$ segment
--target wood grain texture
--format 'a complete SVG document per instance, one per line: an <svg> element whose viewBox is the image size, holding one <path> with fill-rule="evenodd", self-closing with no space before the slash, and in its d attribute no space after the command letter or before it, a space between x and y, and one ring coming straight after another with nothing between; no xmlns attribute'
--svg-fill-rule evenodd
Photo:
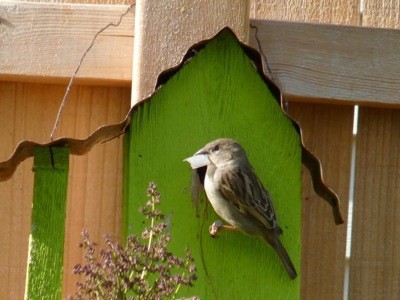
<svg viewBox="0 0 400 300"><path fill-rule="evenodd" d="M87 156L71 156L67 210L63 292L64 298L74 291L77 277L71 273L73 266L81 261L82 253L77 246L80 241L80 232L84 227L89 229L95 241L101 241L104 232L119 237L121 229L122 149L122 139L116 139L105 144L97 145ZM0 193L2 197L0 204L0 220L8 220L0 228L0 235L3 241L0 245L0 256L4 258L0 263L0 299L22 299L24 294L25 277L31 214L33 182L33 175L31 171L33 160L29 159L23 162L10 180L0 183ZM0 148L0 160L4 160L8 157L19 142L26 138L47 143L52 128L59 104L66 86L0 82L0 134L2 141ZM130 89L124 88L77 86L72 89L71 95L67 103L56 136L85 137L101 125L118 122L126 115L130 105Z"/></svg>
<svg viewBox="0 0 400 300"><path fill-rule="evenodd" d="M240 40L247 42L249 27L249 0L202 0L188 1L184 0L174 1L156 1L138 0L137 4L135 28L135 43L133 67L132 96L132 101L136 102L145 98L153 92L159 73L178 64L189 47L195 43L214 36L222 27L229 26L236 33Z"/></svg>
<svg viewBox="0 0 400 300"><path fill-rule="evenodd" d="M343 299L343 290L345 266L346 231L346 224L336 226L332 219L330 207L314 193L308 172L304 168L303 177L302 206L302 288L301 295L302 299ZM341 210L347 220L348 201L352 137L353 108L349 106L337 106L333 105L289 103L289 113L301 126L305 145L321 160L324 173L325 180L338 195L341 200Z"/></svg>
<svg viewBox="0 0 400 300"><path fill-rule="evenodd" d="M323 99L329 101L355 102L365 105L400 104L400 80L397 75L400 71L400 60L397 59L400 52L400 31L327 25L296 24L298 26L285 22L273 22L254 20L250 23L258 28L258 36L261 42L262 50L266 55L275 80L289 100L316 101ZM253 31L251 35L251 45L257 47Z"/></svg>
<svg viewBox="0 0 400 300"><path fill-rule="evenodd" d="M87 4L106 4L121 5L125 4L128 5L137 1L133 0L26 0L26 2L34 2L53 3L60 3L58 4L67 3Z"/></svg>
<svg viewBox="0 0 400 300"><path fill-rule="evenodd" d="M355 192L352 234L352 243L350 263L349 299L400 299L400 262L399 258L400 248L400 210L398 204L400 197L400 163L399 159L400 155L400 110L375 109L361 107L359 113L359 120L357 142ZM365 0L362 18L362 25L389 28L400 28L400 5L398 1L385 0L381 1L373 0Z"/></svg>
<svg viewBox="0 0 400 300"><path fill-rule="evenodd" d="M400 71L400 63L398 59L400 34L398 30L346 27L265 21L253 21L259 28L259 38L277 81L291 100L332 102L338 100L369 105L395 105L399 103L400 83L397 75ZM80 58L97 30L109 22L114 21L127 6L110 5L34 4L7 2L0 7L0 17L15 25L12 29L3 24L0 35L4 45L0 49L0 53L4 59L0 61L0 79L56 83L61 81L66 82L77 66ZM186 1L169 3L164 7L164 2L156 1L155 7L142 7L146 16L141 27L151 28L146 36L137 37L137 41L151 45L135 56L142 62L134 62L138 69L155 69L150 77L135 71L135 89L144 89L133 98L142 98L148 95L154 86L157 75L165 69L176 65L189 46L202 39L212 36L221 26L230 25L240 36L247 35L248 27L238 21L247 12L244 2L222 1L218 2L199 0L189 5ZM77 79L84 83L130 86L132 75L133 30L134 15L132 10L118 28L111 28L101 35L83 65ZM282 10L272 4L267 7L277 8L274 19L314 22L313 16L320 8L321 12L317 22L333 22L328 13L351 16L340 22L338 18L334 23L357 25L358 6L341 4L331 11L326 0L310 5L302 3ZM366 1L363 22L365 26L397 27L396 2ZM252 14L258 18L269 17L268 10L263 8ZM159 11L165 8L174 18L159 18ZM223 19L221 15L227 11L232 13L230 18ZM251 45L258 48L251 29ZM151 16L158 20L150 24ZM177 46L177 41L183 42L181 46ZM147 81L142 86L140 80ZM302 15L295 17L295 12ZM196 17L203 14L202 18Z"/></svg>
<svg viewBox="0 0 400 300"><path fill-rule="evenodd" d="M34 3L26 3L10 1L1 3L0 10L0 17L8 22L9 26L0 23L0 38L2 46L0 50L0 80L54 83L68 82L78 65L82 56L90 45L96 33L110 23L117 23L122 15L129 7L125 5L89 5ZM131 75L134 11L134 7L123 19L118 27L112 26L101 34L86 57L77 77L77 82L88 84L117 85L129 86Z"/></svg>
<svg viewBox="0 0 400 300"><path fill-rule="evenodd" d="M359 0L341 0L337 1L327 0L313 0L309 1L297 0L288 0L284 1L278 0L252 0L250 8L250 14L251 18L301 22L337 24L346 25L355 25L358 21L358 6Z"/></svg>
<svg viewBox="0 0 400 300"><path fill-rule="evenodd" d="M29 159L21 164L11 180L0 183L0 194L2 195L0 203L0 217L2 221L2 225L0 228L0 234L2 241L0 244L0 254L2 258L0 265L0 299L23 299L24 296L28 248L28 244L30 228L31 212L33 192L33 175L31 171L33 159ZM8 145L1 145L2 151L8 148Z"/></svg>
<svg viewBox="0 0 400 300"><path fill-rule="evenodd" d="M362 15L362 25L365 26L385 28L393 28L400 29L400 2L397 0L364 0L364 7Z"/></svg>
<svg viewBox="0 0 400 300"><path fill-rule="evenodd" d="M360 108L357 141L355 191L351 257L350 262L350 280L349 299L400 299L400 294L400 208L399 204L400 200L400 110L392 110L365 108Z"/></svg>

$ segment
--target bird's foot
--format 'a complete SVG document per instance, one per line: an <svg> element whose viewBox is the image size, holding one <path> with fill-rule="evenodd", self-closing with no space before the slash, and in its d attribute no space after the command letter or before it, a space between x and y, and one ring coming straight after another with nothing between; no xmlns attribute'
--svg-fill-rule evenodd
<svg viewBox="0 0 400 300"><path fill-rule="evenodd" d="M213 237L217 237L219 232L222 231L232 231L237 230L237 228L233 226L229 225L225 225L219 220L218 220L214 222L209 228L210 235Z"/></svg>
<svg viewBox="0 0 400 300"><path fill-rule="evenodd" d="M210 235L213 237L217 237L218 235L218 233L224 225L223 225L222 221L218 220L216 220L209 228Z"/></svg>

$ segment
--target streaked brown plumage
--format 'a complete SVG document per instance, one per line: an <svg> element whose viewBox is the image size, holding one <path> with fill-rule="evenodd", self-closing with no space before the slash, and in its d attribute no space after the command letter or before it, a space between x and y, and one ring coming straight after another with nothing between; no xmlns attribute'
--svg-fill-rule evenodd
<svg viewBox="0 0 400 300"><path fill-rule="evenodd" d="M207 196L217 214L235 228L240 230L245 233L261 237L272 246L282 261L290 277L293 279L297 276L295 269L288 254L281 243L278 236L282 234L281 228L278 225L274 208L269 193L262 185L249 162L245 151L236 141L224 138L216 140L208 144L202 149L198 151L195 155L203 154L208 156L209 161L207 168L204 185Z"/></svg>

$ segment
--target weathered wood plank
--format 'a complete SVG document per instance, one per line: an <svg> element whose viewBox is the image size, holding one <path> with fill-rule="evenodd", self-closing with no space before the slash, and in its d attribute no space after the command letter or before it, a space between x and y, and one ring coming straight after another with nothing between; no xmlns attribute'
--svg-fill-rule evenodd
<svg viewBox="0 0 400 300"><path fill-rule="evenodd" d="M54 3L70 3L89 4L126 4L128 5L132 3L135 3L135 0L25 0L28 2L35 2Z"/></svg>
<svg viewBox="0 0 400 300"><path fill-rule="evenodd" d="M0 243L0 254L2 258L0 265L0 299L23 299L25 286L27 256L28 250L28 243L30 227L33 187L33 176L31 171L33 159L28 159L20 165L13 178L0 184L0 192L2 201L0 201L0 218L2 222L0 229L0 235L2 238L2 243Z"/></svg>
<svg viewBox="0 0 400 300"><path fill-rule="evenodd" d="M189 48L195 43L214 36L221 28L228 26L237 34L240 40L246 42L248 38L249 26L249 0L229 0L209 1L197 0L188 2L184 0L180 1L169 1L167 6L164 1L139 1L137 5L137 19L135 25L135 44L133 68L132 93L132 101L136 102L150 95L154 90L157 78L160 72L177 65Z"/></svg>
<svg viewBox="0 0 400 300"><path fill-rule="evenodd" d="M398 204L400 200L400 159L400 110L394 110L365 108L361 107L359 111L359 121L357 139L355 190L350 267L349 299L400 299L400 262L399 258L400 248L400 210ZM366 0L362 9L362 25L389 28L400 28L400 2L391 0Z"/></svg>
<svg viewBox="0 0 400 300"><path fill-rule="evenodd" d="M250 18L299 22L324 23L346 25L356 25L358 22L358 0L339 0L335 1L327 0L310 0L306 1L302 0L254 0L251 1L250 14Z"/></svg>
<svg viewBox="0 0 400 300"><path fill-rule="evenodd" d="M57 83L63 83L68 82L78 65L81 58L91 43L95 34L110 23L117 23L121 15L128 9L128 5L93 5L71 4L35 3L24 3L11 1L1 3L0 10L0 18L8 21L0 23L0 58L0 80ZM134 14L133 7L118 27L111 26L99 36L84 62L77 77L77 82L88 84L115 85L129 86L131 77Z"/></svg>
<svg viewBox="0 0 400 300"><path fill-rule="evenodd" d="M295 100L330 101L356 102L371 105L397 105L400 101L400 80L397 75L400 71L400 62L397 55L400 51L400 31L394 30L270 21L253 20L252 24L259 28L258 35L276 80L281 86L288 97ZM40 82L66 82L73 72L96 31L110 22L115 22L120 14L126 10L127 5L93 5L28 3L6 2L0 9L1 17L15 26L10 28L2 24L0 55L5 58L0 63L0 80L20 80ZM111 28L102 34L84 63L78 77L83 83L104 84L129 86L132 78L132 55L134 14L131 10L118 28ZM167 52L173 52L175 57L170 64L157 64L158 68L148 80L147 85L152 87L158 72L177 63L184 52L191 44L209 36L218 29L202 19L200 23L209 34L204 34L194 37L193 32L186 34L183 30L179 35L176 31L178 24L168 27L168 45L173 37L185 40L185 45ZM349 24L354 25L357 13L348 11L343 18L325 16L314 19L309 16L295 17L293 12L293 16L285 19L293 20L322 21ZM186 20L193 20L186 25L186 29L195 28L195 10L202 7L177 5L170 9ZM159 60L168 61L161 53L162 48L154 47L150 52L160 56ZM325 6L321 6L324 14L333 13L344 3L329 9ZM153 30L152 35L145 37L154 42L162 37L157 34L158 30ZM232 24L233 19L219 22L220 26ZM251 35L251 44L256 47L253 29ZM369 26L381 26L381 23L371 22ZM311 6L305 8L313 17ZM375 15L382 15L382 10L375 10ZM366 8L364 23L368 21L368 15ZM266 10L260 3L258 10ZM392 22L384 26L394 27Z"/></svg>
<svg viewBox="0 0 400 300"><path fill-rule="evenodd" d="M374 108L360 108L357 141L355 191L350 269L350 278L349 299L400 299L400 262L399 258L400 248L400 197L400 111Z"/></svg>
<svg viewBox="0 0 400 300"><path fill-rule="evenodd" d="M302 299L343 299L344 276L345 270L346 224L336 226L330 216L331 212L330 207L314 193L308 171L303 172L302 211L302 288L301 293ZM289 103L289 114L298 121L302 129L305 145L318 156L324 169L324 177L326 181L341 198L341 209L343 216L347 216L352 138L353 107L347 106L341 106L318 104Z"/></svg>
<svg viewBox="0 0 400 300"><path fill-rule="evenodd" d="M364 5L362 13L362 25L365 26L384 28L393 28L400 29L400 2L397 0L364 0Z"/></svg>
<svg viewBox="0 0 400 300"><path fill-rule="evenodd" d="M253 20L251 24L258 27L258 36L261 42L262 50L266 55L275 80L282 89L287 98L291 100L324 101L330 101L353 102L365 105L380 105L385 104L400 105L400 79L397 75L400 71L400 61L397 56L400 51L400 31L371 28L361 28L329 25L297 24L274 21ZM256 46L254 31L251 35L251 45Z"/></svg>

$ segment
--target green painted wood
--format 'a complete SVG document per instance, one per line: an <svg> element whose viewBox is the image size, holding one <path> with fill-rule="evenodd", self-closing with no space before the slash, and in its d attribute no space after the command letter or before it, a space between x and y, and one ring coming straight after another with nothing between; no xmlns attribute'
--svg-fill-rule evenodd
<svg viewBox="0 0 400 300"><path fill-rule="evenodd" d="M62 293L62 279L65 225L67 188L69 161L69 148L55 148L41 147L36 147L34 157L34 166L33 170L35 174L31 227L25 295L25 299L61 299Z"/></svg>
<svg viewBox="0 0 400 300"><path fill-rule="evenodd" d="M230 31L225 31L209 43L163 86L159 89L149 102L144 103L133 115L130 131L129 167L127 197L125 206L127 219L125 223L127 233L140 233L142 229L141 217L137 212L146 200L146 189L150 181L156 181L162 196L161 208L168 216L173 239L170 249L183 257L185 247L189 246L196 260L199 278L194 288L182 289L182 296L196 295L204 299L300 299L300 276L295 280L290 279L277 256L269 246L259 239L236 232L224 232L216 239L209 237L208 227L218 218L207 201L202 202L199 216L196 216L196 209L191 202L190 185L191 170L188 164L181 161L215 138L226 137L238 140L247 151L250 160L264 185L271 193L280 225L284 232L281 239L300 275L301 157L300 138L291 122L282 112L276 100Z"/></svg>
<svg viewBox="0 0 400 300"><path fill-rule="evenodd" d="M128 232L129 224L129 219L132 218L131 204L132 200L129 194L130 192L130 174L135 172L131 172L129 168L130 166L130 137L128 133L123 136L123 155L124 159L123 164L123 186L122 193L123 201L122 206L123 204L122 211L122 236L127 237L133 231Z"/></svg>

